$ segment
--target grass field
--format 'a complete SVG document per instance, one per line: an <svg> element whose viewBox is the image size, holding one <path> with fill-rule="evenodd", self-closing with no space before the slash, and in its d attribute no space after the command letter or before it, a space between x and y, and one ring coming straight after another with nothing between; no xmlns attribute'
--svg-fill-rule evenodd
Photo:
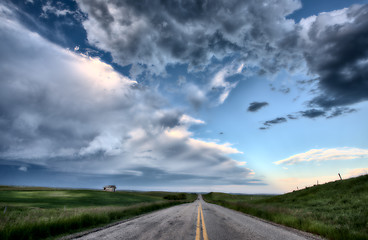
<svg viewBox="0 0 368 240"><path fill-rule="evenodd" d="M202 196L207 201L268 220L288 226L320 235L330 239L368 239L368 175L359 177L320 185L282 195L275 196L259 195L235 195L220 193L211 193Z"/></svg>
<svg viewBox="0 0 368 240"><path fill-rule="evenodd" d="M170 201L163 199L169 195L179 195L174 193L160 192L128 192L118 191L114 193L94 190L81 190L59 189L28 187L18 187L0 186L0 239L29 239L52 238L59 235L71 233L83 230L88 228L95 227L131 217L148 212L182 203L196 200L196 194L185 194L185 200L177 201ZM183 193L179 196L183 197Z"/></svg>

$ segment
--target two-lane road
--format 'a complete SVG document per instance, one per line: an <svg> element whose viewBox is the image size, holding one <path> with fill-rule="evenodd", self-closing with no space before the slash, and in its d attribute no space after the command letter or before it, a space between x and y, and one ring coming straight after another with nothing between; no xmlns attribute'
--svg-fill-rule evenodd
<svg viewBox="0 0 368 240"><path fill-rule="evenodd" d="M88 234L77 239L128 239L135 240L140 239L144 240L175 239L202 240L225 240L229 239L233 240L244 239L248 240L269 239L278 239L282 240L289 239L321 239L310 234L272 224L220 206L204 202L199 195L199 199L192 203L180 205L148 214L99 231Z"/></svg>

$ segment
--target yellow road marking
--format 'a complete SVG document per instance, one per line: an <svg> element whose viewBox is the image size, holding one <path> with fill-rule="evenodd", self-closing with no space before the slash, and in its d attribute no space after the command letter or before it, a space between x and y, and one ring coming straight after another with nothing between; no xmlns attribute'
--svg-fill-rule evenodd
<svg viewBox="0 0 368 240"><path fill-rule="evenodd" d="M201 229L200 231L201 226L200 221L202 220L203 238L205 240L209 240L208 237L205 224L204 218L203 211L201 203L198 206L197 224L196 232L196 236L195 240L200 240L201 236Z"/></svg>
<svg viewBox="0 0 368 240"><path fill-rule="evenodd" d="M196 240L200 240L200 209L198 205L198 210L197 223L196 236Z"/></svg>
<svg viewBox="0 0 368 240"><path fill-rule="evenodd" d="M202 218L201 216L202 222L203 234L203 238L204 240L208 240L208 237L205 224L204 219L202 208L202 205L201 207L201 214Z"/></svg>

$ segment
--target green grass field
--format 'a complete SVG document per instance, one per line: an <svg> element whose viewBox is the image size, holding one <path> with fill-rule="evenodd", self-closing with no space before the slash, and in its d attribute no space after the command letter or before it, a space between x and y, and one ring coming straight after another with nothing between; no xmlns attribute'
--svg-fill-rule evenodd
<svg viewBox="0 0 368 240"><path fill-rule="evenodd" d="M196 194L185 194L185 200L177 201L168 201L163 198L168 195L179 195L179 194L163 192L128 192L118 191L114 193L94 190L80 190L56 189L29 187L18 187L0 186L0 239L29 239L52 238L59 235L71 233L93 227L99 226L148 212L182 203L196 200ZM179 196L183 197L183 193Z"/></svg>
<svg viewBox="0 0 368 240"><path fill-rule="evenodd" d="M220 193L211 193L202 196L207 201L268 220L305 231L317 234L330 239L368 239L368 175L359 177L320 185L282 195L275 196L259 195L235 195Z"/></svg>

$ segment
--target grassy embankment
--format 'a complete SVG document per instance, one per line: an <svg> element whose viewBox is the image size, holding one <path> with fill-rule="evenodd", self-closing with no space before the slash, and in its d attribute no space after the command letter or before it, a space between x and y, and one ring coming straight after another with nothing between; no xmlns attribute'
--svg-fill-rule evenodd
<svg viewBox="0 0 368 240"><path fill-rule="evenodd" d="M219 193L210 193L202 196L206 201L220 205L274 222L305 231L317 234L330 239L368 239L368 175L341 181L332 182L277 196L247 195L235 195Z"/></svg>
<svg viewBox="0 0 368 240"><path fill-rule="evenodd" d="M16 187L0 186L0 239L34 239L51 238L65 234L69 234L90 228L97 227L117 221L133 217L145 213L190 201L196 200L196 194L175 194L180 197L168 197L168 195L175 195L164 192L117 192L113 193L94 190L76 190L22 187ZM174 198L179 200L173 201L165 200Z"/></svg>

